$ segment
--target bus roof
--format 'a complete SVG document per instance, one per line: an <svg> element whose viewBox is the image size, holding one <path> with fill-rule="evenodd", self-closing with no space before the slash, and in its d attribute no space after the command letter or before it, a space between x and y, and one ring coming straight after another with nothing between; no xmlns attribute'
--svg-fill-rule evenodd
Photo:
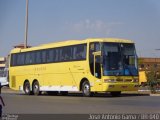
<svg viewBox="0 0 160 120"><path fill-rule="evenodd" d="M61 47L70 45L81 44L91 42L108 42L123 43L134 43L133 41L124 39L114 38L87 38L89 39L81 40L71 40L56 42L45 44L44 44L37 46L29 48L24 49L18 48L13 49L11 52L11 53L24 52L35 50L45 49L55 47Z"/></svg>
<svg viewBox="0 0 160 120"><path fill-rule="evenodd" d="M96 41L101 42L109 42L122 43L135 43L133 41L125 39L113 38L88 38L90 39L85 39L88 40L90 42L98 42Z"/></svg>

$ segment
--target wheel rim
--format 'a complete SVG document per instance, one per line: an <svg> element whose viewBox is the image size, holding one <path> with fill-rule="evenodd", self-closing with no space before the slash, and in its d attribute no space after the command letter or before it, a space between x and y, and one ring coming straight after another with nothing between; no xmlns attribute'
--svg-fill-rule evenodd
<svg viewBox="0 0 160 120"><path fill-rule="evenodd" d="M29 83L26 83L25 86L24 90L26 94L29 94L30 92L30 87Z"/></svg>
<svg viewBox="0 0 160 120"><path fill-rule="evenodd" d="M35 83L33 87L34 94L37 95L39 94L39 87L38 83Z"/></svg>
<svg viewBox="0 0 160 120"><path fill-rule="evenodd" d="M27 94L28 92L29 94L30 89L29 91L29 86L26 86L25 90Z"/></svg>
<svg viewBox="0 0 160 120"><path fill-rule="evenodd" d="M37 84L34 86L34 91L37 92L39 88Z"/></svg>
<svg viewBox="0 0 160 120"><path fill-rule="evenodd" d="M84 93L85 95L89 95L90 91L90 87L89 84L85 84L84 87Z"/></svg>

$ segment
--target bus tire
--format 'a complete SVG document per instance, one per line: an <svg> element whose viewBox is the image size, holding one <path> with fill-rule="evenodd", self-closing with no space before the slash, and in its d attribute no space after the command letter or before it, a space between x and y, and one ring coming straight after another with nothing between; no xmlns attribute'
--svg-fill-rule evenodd
<svg viewBox="0 0 160 120"><path fill-rule="evenodd" d="M26 95L31 95L30 83L27 81L24 83L23 89Z"/></svg>
<svg viewBox="0 0 160 120"><path fill-rule="evenodd" d="M114 91L116 92L111 92L111 95L114 97L119 97L121 95L121 91Z"/></svg>
<svg viewBox="0 0 160 120"><path fill-rule="evenodd" d="M92 92L90 90L90 85L88 81L84 81L82 85L82 93L84 97L88 97L92 96Z"/></svg>
<svg viewBox="0 0 160 120"><path fill-rule="evenodd" d="M40 95L40 91L39 82L37 81L36 80L33 84L32 91L33 89L33 94L37 96L38 95Z"/></svg>

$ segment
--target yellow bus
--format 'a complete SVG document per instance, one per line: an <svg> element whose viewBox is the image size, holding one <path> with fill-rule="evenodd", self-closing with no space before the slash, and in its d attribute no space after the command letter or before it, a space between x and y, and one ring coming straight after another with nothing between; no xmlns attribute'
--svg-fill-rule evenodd
<svg viewBox="0 0 160 120"><path fill-rule="evenodd" d="M39 95L43 91L56 93L61 92L62 94L66 94L70 91L82 91L83 96L90 96L95 93L102 92L110 92L114 96L120 95L122 91L136 91L138 88L138 72L137 57L134 43L130 40L126 40L114 38L93 38L95 39L76 40L72 40L46 44L35 47L28 48L24 49L16 48L11 51L10 56L10 63L9 72L10 82L9 84L11 89L18 90L23 90L26 94L31 95L29 94Z"/></svg>

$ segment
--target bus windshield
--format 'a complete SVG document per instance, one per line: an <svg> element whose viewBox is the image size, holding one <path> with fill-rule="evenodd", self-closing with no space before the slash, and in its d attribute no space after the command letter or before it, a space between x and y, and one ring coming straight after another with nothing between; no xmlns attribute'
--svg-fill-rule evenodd
<svg viewBox="0 0 160 120"><path fill-rule="evenodd" d="M135 51L135 47L134 44L128 43L104 43L103 46L103 72L104 76L136 76L138 75L137 62L137 56Z"/></svg>

